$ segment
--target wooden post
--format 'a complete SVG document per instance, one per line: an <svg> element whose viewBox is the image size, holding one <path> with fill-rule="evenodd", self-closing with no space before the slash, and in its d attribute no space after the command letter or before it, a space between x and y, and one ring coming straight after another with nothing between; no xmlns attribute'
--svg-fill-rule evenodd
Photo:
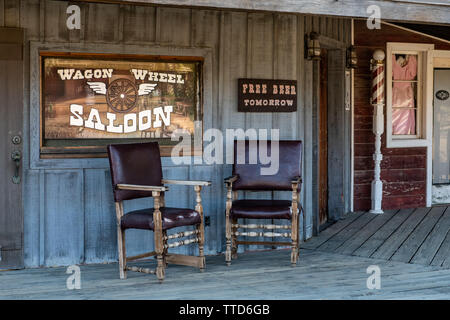
<svg viewBox="0 0 450 320"><path fill-rule="evenodd" d="M161 284L163 282L165 274L165 265L163 257L164 251L164 244L162 226L162 220L160 208L160 191L153 191L152 195L154 199L154 210L153 214L154 234L154 241L155 249L157 260L157 265L156 274Z"/></svg>
<svg viewBox="0 0 450 320"><path fill-rule="evenodd" d="M123 202L116 202L115 205L116 209L117 227L118 254L120 279L126 279L127 276L126 271L126 255L125 236L125 232L121 227L121 219L123 215Z"/></svg>
<svg viewBox="0 0 450 320"><path fill-rule="evenodd" d="M374 107L373 124L373 132L375 135L375 150L373 155L373 159L375 164L374 171L374 180L372 181L371 194L372 203L370 213L381 214L383 213L382 207L381 209L383 186L380 177L382 156L381 151L381 136L384 131L384 116L383 112L384 106L384 87L385 79L384 65L385 53L381 50L376 50L373 55L373 59L371 60L372 80L372 90L371 103Z"/></svg>
<svg viewBox="0 0 450 320"><path fill-rule="evenodd" d="M298 213L298 184L296 183L292 183L292 207L291 205L292 210L291 233L292 246L291 259L291 265L294 266L296 265L298 258L298 252L299 248L298 237L299 220Z"/></svg>
<svg viewBox="0 0 450 320"><path fill-rule="evenodd" d="M199 239L198 245L199 249L199 255L202 261L201 264L200 271L203 272L205 268L206 262L205 264L204 249L204 224L203 209L201 195L201 191L202 187L198 185L197 184L194 188L196 195L196 204L195 208L196 210L200 215L201 223L196 227L199 231L198 237Z"/></svg>
<svg viewBox="0 0 450 320"><path fill-rule="evenodd" d="M232 231L231 226L230 215L232 204L233 195L232 188L232 184L228 182L227 187L227 191L226 212L226 248L225 257L226 263L229 267L231 265L231 261L232 255L231 251L232 247Z"/></svg>

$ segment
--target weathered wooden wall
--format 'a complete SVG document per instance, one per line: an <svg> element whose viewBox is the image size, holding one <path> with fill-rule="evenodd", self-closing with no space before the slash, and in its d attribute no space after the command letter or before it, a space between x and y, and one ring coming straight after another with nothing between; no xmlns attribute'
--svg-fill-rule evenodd
<svg viewBox="0 0 450 320"><path fill-rule="evenodd" d="M312 14L333 16L366 18L373 14L373 6L379 6L383 20L415 21L418 22L447 23L450 19L450 13L448 0L347 0L343 1L333 0L267 0L261 1L255 0L251 1L247 0L230 0L226 1L220 0L113 0L116 1L142 3L152 4L185 6L198 7L213 7L211 8L269 11L287 13ZM91 0L78 0L81 1L93 1Z"/></svg>
<svg viewBox="0 0 450 320"><path fill-rule="evenodd" d="M355 21L355 44L358 56L358 67L355 71L354 137L354 211L367 210L371 208L371 182L373 178L373 168L374 136L372 132L372 124L373 108L369 102L371 83L371 79L369 67L373 52L378 48L386 50L386 42L434 43L436 49L448 50L450 45L419 34L406 31L383 24L380 30L368 30L365 21ZM383 198L382 205L383 209L395 209L421 207L426 206L427 153L425 147L419 148L386 148L386 138L384 133L382 137L382 148L383 160L381 164L381 178L383 182Z"/></svg>
<svg viewBox="0 0 450 320"><path fill-rule="evenodd" d="M144 45L210 48L212 52L212 105L204 124L205 128L279 128L281 139L303 139L305 144L303 201L306 212L306 237L312 237L312 170L313 166L312 97L312 62L304 60L304 34L313 30L348 44L350 40L350 20L289 14L237 12L94 3L80 3L82 14L82 29L69 32L65 26L67 2L46 0L0 0L0 26L21 27L26 29L25 64L25 95L24 150L28 150L24 156L24 242L26 266L57 265L113 261L117 259L114 208L108 164L106 159L41 161L38 167L30 165L30 153L37 152L39 146L30 142L30 133L39 119L27 115L36 113L37 103L30 103L30 91L38 90L30 80L30 40L52 43L94 45L100 48L105 44L124 45ZM298 111L294 113L256 114L237 113L237 81L238 77L298 79ZM206 254L213 254L224 251L224 197L223 178L231 174L231 167L227 165L208 166L204 165L174 166L165 161L164 174L166 178L212 180L213 186L204 191L205 214L211 217L211 225L206 228ZM127 235L128 254L136 254L153 247L152 233L144 231L130 231ZM165 201L170 205L194 205L193 190L172 187ZM149 205L149 199L126 203L126 209ZM193 248L179 248L179 252L193 251Z"/></svg>

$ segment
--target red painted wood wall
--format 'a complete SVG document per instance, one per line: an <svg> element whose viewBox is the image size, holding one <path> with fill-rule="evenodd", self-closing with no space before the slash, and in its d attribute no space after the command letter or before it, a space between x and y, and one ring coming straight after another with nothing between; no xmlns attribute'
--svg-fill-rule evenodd
<svg viewBox="0 0 450 320"><path fill-rule="evenodd" d="M449 44L415 33L382 24L379 30L369 30L366 26L366 21L355 21L355 45L358 56L358 66L355 70L355 100L354 123L354 211L365 211L371 209L371 182L373 178L373 168L374 136L372 132L372 122L373 108L370 104L370 90L371 86L370 65L370 60L374 51L379 48L386 51L386 42L435 43L435 49L450 50ZM383 160L381 164L381 179L383 183L383 197L382 206L383 210L420 207L426 206L426 148L421 147L415 148L386 148L386 137L383 133L381 151L383 155Z"/></svg>

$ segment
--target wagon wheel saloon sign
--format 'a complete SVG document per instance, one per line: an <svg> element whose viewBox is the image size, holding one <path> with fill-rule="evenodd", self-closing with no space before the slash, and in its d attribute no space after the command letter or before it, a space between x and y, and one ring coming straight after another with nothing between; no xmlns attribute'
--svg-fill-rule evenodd
<svg viewBox="0 0 450 320"><path fill-rule="evenodd" d="M41 132L42 136L41 153L62 153L105 152L105 145L112 142L144 140L156 140L162 145L172 145L171 138L175 130L180 129L194 134L194 122L200 119L198 75L200 61L162 61L123 59L104 59L100 58L44 56L42 59L43 67L41 95L42 117Z"/></svg>

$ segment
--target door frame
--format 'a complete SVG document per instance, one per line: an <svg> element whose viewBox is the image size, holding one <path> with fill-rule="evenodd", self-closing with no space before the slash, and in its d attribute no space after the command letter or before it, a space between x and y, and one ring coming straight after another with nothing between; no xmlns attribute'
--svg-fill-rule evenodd
<svg viewBox="0 0 450 320"><path fill-rule="evenodd" d="M328 49L324 48L321 48L320 66L319 70L320 74L319 82L320 90L318 117L319 126L318 131L318 189L318 200L319 202L318 209L320 229L327 224L329 219L328 210L328 200L329 196L328 191L328 180L329 176L328 171L328 93L329 86L328 81ZM326 220L322 221L323 217Z"/></svg>
<svg viewBox="0 0 450 320"><path fill-rule="evenodd" d="M341 68L343 72L339 76L334 79L328 79L328 84L329 88L335 83L341 83L343 87L343 92L339 92L337 98L340 102L335 110L341 110L343 123L340 123L339 130L343 130L343 135L342 146L344 149L342 163L343 161L343 171L342 176L343 180L341 184L342 188L342 206L335 213L331 222L339 219L351 210L351 191L352 187L351 178L351 151L352 147L351 140L351 129L352 117L350 96L351 98L351 73L346 67L346 51L349 44L322 35L318 35L318 39L321 47L327 49L329 57L335 52L339 52L341 60ZM312 207L313 211L313 235L318 235L321 230L327 227L327 222L321 228L319 217L319 182L318 184L319 172L318 158L319 150L319 128L320 88L320 61L313 60L313 100L312 104L313 122L313 183L312 187L313 191ZM328 190L329 194L334 191L330 187L330 180L328 180L329 185ZM330 115L330 110L328 107L328 118ZM330 95L328 95L328 101L330 102ZM328 127L331 122L328 120ZM329 140L328 145L330 146Z"/></svg>
<svg viewBox="0 0 450 320"><path fill-rule="evenodd" d="M433 70L431 78L432 87L430 91L430 97L428 98L431 102L433 118L434 116L434 71L441 68L450 69L450 50L432 50L432 70ZM434 203L432 202L433 196L433 181L432 183L433 165L434 141L433 141L427 151L427 197L426 195L427 202L427 206L430 206ZM432 129L434 133L434 121Z"/></svg>

